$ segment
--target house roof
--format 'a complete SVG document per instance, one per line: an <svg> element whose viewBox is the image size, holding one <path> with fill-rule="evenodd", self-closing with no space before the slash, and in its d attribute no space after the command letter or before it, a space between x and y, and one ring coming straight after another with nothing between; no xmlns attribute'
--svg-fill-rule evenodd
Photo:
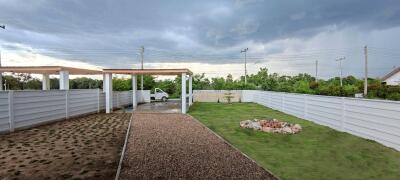
<svg viewBox="0 0 400 180"><path fill-rule="evenodd" d="M1 67L0 68L0 72L4 72L23 73L42 74L57 74L61 71L67 71L70 73L68 74L77 75L87 75L102 74L102 70L95 70L79 68L68 67L60 66L3 66Z"/></svg>
<svg viewBox="0 0 400 180"><path fill-rule="evenodd" d="M383 81L387 80L389 78L399 72L400 72L400 67L398 67L396 68L387 74L383 77L380 79Z"/></svg>
<svg viewBox="0 0 400 180"><path fill-rule="evenodd" d="M180 74L185 73L189 75L190 75L194 74L188 69L103 69L103 73L125 74L147 75L182 75Z"/></svg>

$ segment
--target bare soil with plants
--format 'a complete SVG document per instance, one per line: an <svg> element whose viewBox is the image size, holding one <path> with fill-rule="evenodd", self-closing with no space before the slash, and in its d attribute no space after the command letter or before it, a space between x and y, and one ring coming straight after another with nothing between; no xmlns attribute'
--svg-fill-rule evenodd
<svg viewBox="0 0 400 180"><path fill-rule="evenodd" d="M96 114L78 118L71 119L16 132L5 135L0 135L0 179L113 179L115 175L122 148L125 135L131 114Z"/></svg>

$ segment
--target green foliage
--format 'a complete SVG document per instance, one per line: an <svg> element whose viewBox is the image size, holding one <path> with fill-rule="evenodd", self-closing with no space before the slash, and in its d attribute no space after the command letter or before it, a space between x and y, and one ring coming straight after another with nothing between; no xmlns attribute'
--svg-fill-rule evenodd
<svg viewBox="0 0 400 180"><path fill-rule="evenodd" d="M43 88L42 87L42 84L40 80L35 78L33 79L32 79L28 81L24 84L24 89L34 90L39 89Z"/></svg>
<svg viewBox="0 0 400 180"><path fill-rule="evenodd" d="M351 97L354 97L355 94L359 92L360 92L357 86L356 85L348 84L343 86L343 92L342 90L343 96Z"/></svg>
<svg viewBox="0 0 400 180"><path fill-rule="evenodd" d="M219 90L252 90L256 89L269 91L273 91L322 95L331 96L338 96L353 97L357 93L362 93L364 88L364 81L353 76L348 76L343 78L343 87L340 86L340 78L336 77L326 80L321 79L317 81L311 75L303 73L293 76L280 75L276 73L269 73L267 68L260 68L259 72L247 76L247 84L244 83L244 75L237 80L230 74L225 78L222 77L206 78L204 74L193 74L193 90L206 90L210 89ZM177 76L174 80L167 79L163 80L156 80L154 76L144 75L144 89L153 91L156 87L160 88L169 94L171 98L178 98L181 94L181 76ZM368 78L368 93L367 98L374 98L395 100L399 100L400 86L387 86L377 79ZM31 89L41 89L41 81L26 74L15 74L11 76L4 76L3 81L7 81L7 85L12 89L16 90ZM95 80L83 77L70 80L70 88L75 89L79 89L102 88L102 80ZM130 78L114 78L113 87L114 91L129 91L132 87ZM51 89L58 89L59 85L58 79L52 77L51 82ZM141 75L137 76L137 86L140 90Z"/></svg>
<svg viewBox="0 0 400 180"><path fill-rule="evenodd" d="M143 84L144 90L153 90L154 92L154 88L156 87L156 82L154 77L149 75L144 75L143 77L143 81L144 83ZM137 78L137 88L140 89L141 89L141 75L138 75ZM131 86L131 79L129 79L130 83ZM130 88L129 90L131 90Z"/></svg>
<svg viewBox="0 0 400 180"><path fill-rule="evenodd" d="M296 94L297 93L312 94L313 92L313 91L310 87L309 82L302 80L299 81L295 82L293 86L293 90Z"/></svg>
<svg viewBox="0 0 400 180"><path fill-rule="evenodd" d="M71 79L70 82L70 88L73 89L96 89L102 87L102 82L98 80L93 79L85 77L79 77L81 78Z"/></svg>
<svg viewBox="0 0 400 180"><path fill-rule="evenodd" d="M193 75L193 89L200 90L202 90L211 89L210 82L210 81L207 77L206 79L204 73L201 74L197 74Z"/></svg>
<svg viewBox="0 0 400 180"><path fill-rule="evenodd" d="M113 90L116 91L127 91L132 89L131 83L132 84L130 79L114 78L113 77L112 87L113 85Z"/></svg>
<svg viewBox="0 0 400 180"><path fill-rule="evenodd" d="M387 96L387 99L391 100L400 101L400 93L396 92L394 93L392 93Z"/></svg>
<svg viewBox="0 0 400 180"><path fill-rule="evenodd" d="M212 80L211 85L212 89L217 90L224 90L226 86L225 85L225 79L221 77L217 78L212 78Z"/></svg>

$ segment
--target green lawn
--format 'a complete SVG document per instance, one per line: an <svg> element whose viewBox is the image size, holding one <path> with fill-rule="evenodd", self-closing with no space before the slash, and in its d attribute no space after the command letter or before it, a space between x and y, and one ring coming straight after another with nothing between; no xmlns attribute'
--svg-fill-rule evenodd
<svg viewBox="0 0 400 180"><path fill-rule="evenodd" d="M259 163L262 166L283 179L381 179L400 179L400 153L392 149L379 144L373 141L367 140L323 126L289 115L252 103L238 103L229 105L220 103L195 103L190 109L189 113L243 152ZM272 134L239 128L239 122L243 120L255 118L275 118L293 123L298 123L303 127L303 131L295 135Z"/></svg>

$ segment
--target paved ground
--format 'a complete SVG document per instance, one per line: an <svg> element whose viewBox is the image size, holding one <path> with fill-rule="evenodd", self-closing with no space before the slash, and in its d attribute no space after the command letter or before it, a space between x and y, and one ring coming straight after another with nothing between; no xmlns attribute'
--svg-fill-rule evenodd
<svg viewBox="0 0 400 180"><path fill-rule="evenodd" d="M157 101L149 103L141 104L138 105L136 112L150 112L169 113L180 113L181 111L181 100L179 99L171 99L166 102L157 102Z"/></svg>
<svg viewBox="0 0 400 180"><path fill-rule="evenodd" d="M6 135L0 135L0 179L114 179L127 128L131 114L124 114L96 114L78 118L66 120L25 130L19 131Z"/></svg>
<svg viewBox="0 0 400 180"><path fill-rule="evenodd" d="M266 171L244 156L238 151L231 147L189 116L180 114L142 113L134 113L129 139L122 166L120 179L275 179Z"/></svg>

